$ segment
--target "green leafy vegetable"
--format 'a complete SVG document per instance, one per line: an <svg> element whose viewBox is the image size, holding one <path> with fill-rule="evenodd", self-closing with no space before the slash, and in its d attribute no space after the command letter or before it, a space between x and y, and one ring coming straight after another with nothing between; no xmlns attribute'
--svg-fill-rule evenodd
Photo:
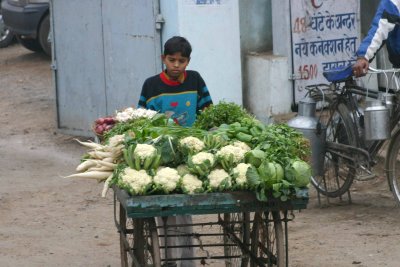
<svg viewBox="0 0 400 267"><path fill-rule="evenodd" d="M231 124L236 122L240 122L242 119L247 118L251 119L252 117L247 111L240 106L234 103L230 103L222 101L217 104L211 106L200 112L200 113L197 117L194 127L206 130L216 127L218 127L222 124Z"/></svg>

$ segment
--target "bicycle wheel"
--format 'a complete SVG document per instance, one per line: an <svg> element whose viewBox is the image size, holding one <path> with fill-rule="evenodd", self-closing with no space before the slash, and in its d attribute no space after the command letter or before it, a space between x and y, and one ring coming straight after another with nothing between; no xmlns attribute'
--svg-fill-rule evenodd
<svg viewBox="0 0 400 267"><path fill-rule="evenodd" d="M146 219L137 219L127 218L124 208L120 205L120 213L119 222L121 227L120 240L121 266L125 267L142 266L161 266L160 250L157 230L154 218Z"/></svg>
<svg viewBox="0 0 400 267"><path fill-rule="evenodd" d="M326 150L324 164L324 174L320 176L313 176L310 181L313 185L320 193L329 197L339 197L349 190L355 176L356 167L353 162L354 161L345 158L342 151L336 151L332 148ZM334 111L328 117L325 124L327 126L326 139L327 143L331 142L353 146L356 146L357 142L356 135L356 129L354 129L350 109L343 103L339 103Z"/></svg>
<svg viewBox="0 0 400 267"><path fill-rule="evenodd" d="M240 239L239 240L245 244L249 244L250 236L250 213L225 213L224 216L224 223L229 229L223 228L224 248L225 263L226 267L244 267L248 265L249 260L247 256L243 254L240 248L235 241L231 237L232 233L233 234Z"/></svg>
<svg viewBox="0 0 400 267"><path fill-rule="evenodd" d="M387 176L390 186L392 192L398 204L400 205L400 131L398 131L392 139L393 140L390 144L387 154L386 161L386 172Z"/></svg>
<svg viewBox="0 0 400 267"><path fill-rule="evenodd" d="M284 231L283 230L281 217L279 211L275 211L271 212L259 212L255 213L251 237L251 252L257 259L258 262L251 258L251 267L259 266L263 264L268 267L285 267L287 259L287 251L285 245Z"/></svg>

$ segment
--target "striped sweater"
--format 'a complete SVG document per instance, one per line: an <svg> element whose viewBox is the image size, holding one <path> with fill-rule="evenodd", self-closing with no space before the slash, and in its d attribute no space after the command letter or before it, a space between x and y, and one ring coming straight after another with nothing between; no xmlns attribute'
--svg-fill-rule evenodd
<svg viewBox="0 0 400 267"><path fill-rule="evenodd" d="M160 74L151 77L146 80L143 85L141 95L139 101L138 106L164 113L178 124L184 126L191 126L195 121L197 112L212 104L212 100L206 85L199 73L195 71L186 71L182 77L181 82L170 80L164 71Z"/></svg>

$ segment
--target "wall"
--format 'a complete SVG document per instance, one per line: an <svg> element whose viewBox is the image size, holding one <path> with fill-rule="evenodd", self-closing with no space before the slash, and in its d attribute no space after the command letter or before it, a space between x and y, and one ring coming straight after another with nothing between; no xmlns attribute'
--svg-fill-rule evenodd
<svg viewBox="0 0 400 267"><path fill-rule="evenodd" d="M241 57L242 61L243 92L243 106L250 110L253 106L252 96L249 89L250 79L254 79L252 72L248 72L248 55L252 53L264 53L272 50L272 23L271 0L254 0L252 1L239 1L239 8L240 30Z"/></svg>
<svg viewBox="0 0 400 267"><path fill-rule="evenodd" d="M240 45L239 18L239 0L198 1L194 0L179 0L175 1L165 0L160 0L161 13L165 19L165 23L162 32L162 38L163 42L174 35L180 35L186 37L192 45L193 50L190 63L188 69L197 70L205 80L211 95L215 103L221 100L242 104L242 75Z"/></svg>
<svg viewBox="0 0 400 267"><path fill-rule="evenodd" d="M241 51L245 54L249 52L266 52L272 50L272 19L271 0L254 0L250 1L240 1L239 4L240 31L241 47Z"/></svg>

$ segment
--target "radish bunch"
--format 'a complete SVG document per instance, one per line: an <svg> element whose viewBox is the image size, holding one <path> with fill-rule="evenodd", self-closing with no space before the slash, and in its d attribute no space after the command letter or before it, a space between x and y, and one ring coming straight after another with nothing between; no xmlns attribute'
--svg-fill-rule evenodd
<svg viewBox="0 0 400 267"><path fill-rule="evenodd" d="M117 121L112 117L103 117L99 118L95 121L94 130L97 135L103 135L104 133L105 132L109 130L114 126Z"/></svg>

